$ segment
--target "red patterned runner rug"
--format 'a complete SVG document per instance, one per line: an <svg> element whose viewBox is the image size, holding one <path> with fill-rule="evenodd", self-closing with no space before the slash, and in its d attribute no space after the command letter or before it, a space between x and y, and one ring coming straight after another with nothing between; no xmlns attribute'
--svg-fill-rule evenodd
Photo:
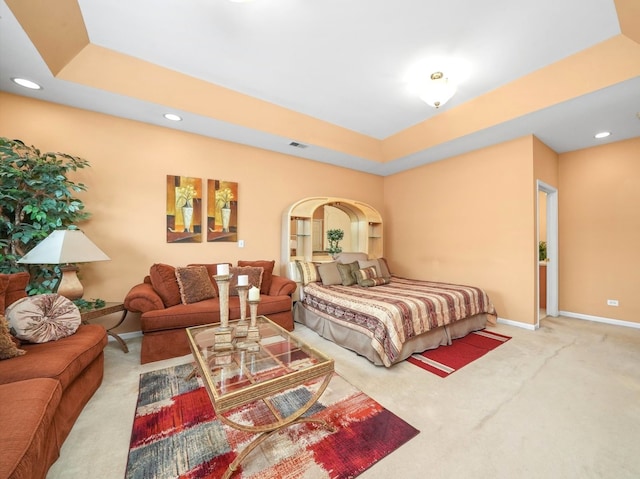
<svg viewBox="0 0 640 479"><path fill-rule="evenodd" d="M245 458L241 469L231 477L239 479L265 479L288 478L321 479L354 478L418 434L417 430L354 387L335 373L329 386L318 402L307 414L324 419L337 429L334 433L315 425L307 423L291 426L272 436ZM183 365L141 374L139 395L132 433L125 479L209 479L220 478L241 449L253 439L254 435L231 428L217 420L208 396L198 379L184 380L194 366ZM277 408L296 408L307 400L310 391L303 386L281 394L276 400ZM240 411L236 414L256 414L255 408L251 411Z"/></svg>
<svg viewBox="0 0 640 479"><path fill-rule="evenodd" d="M439 347L419 354L415 354L407 359L410 363L441 377L446 377L494 349L512 338L485 330L481 330L469 334L461 338L453 340L451 345Z"/></svg>

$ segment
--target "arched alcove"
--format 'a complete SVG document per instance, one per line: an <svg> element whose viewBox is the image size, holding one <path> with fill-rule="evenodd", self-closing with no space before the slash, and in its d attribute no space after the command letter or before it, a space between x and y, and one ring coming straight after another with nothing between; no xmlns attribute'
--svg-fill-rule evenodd
<svg viewBox="0 0 640 479"><path fill-rule="evenodd" d="M331 256L326 251L326 243L325 230L333 228L339 228L345 230L345 237L340 245L344 252L366 252L370 258L383 256L383 224L381 216L377 210L369 205L361 202L349 199L332 197L309 197L298 201L289 207L283 215L282 234L282 267L285 271L288 264L295 260L320 262L325 261L331 261Z"/></svg>

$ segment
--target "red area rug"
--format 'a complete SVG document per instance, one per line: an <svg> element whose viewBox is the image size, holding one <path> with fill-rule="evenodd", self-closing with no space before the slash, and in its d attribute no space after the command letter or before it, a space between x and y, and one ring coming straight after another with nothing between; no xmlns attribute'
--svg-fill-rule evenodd
<svg viewBox="0 0 640 479"><path fill-rule="evenodd" d="M481 357L510 339L510 337L502 335L485 330L473 332L461 338L453 340L451 345L439 347L419 354L414 354L406 360L421 368L441 377L446 377L470 363Z"/></svg>
<svg viewBox="0 0 640 479"><path fill-rule="evenodd" d="M242 468L231 477L239 479L354 478L419 433L419 431L358 390L335 373L329 386L318 402L307 414L323 419L336 428L334 433L316 425L308 423L291 426L272 436L249 454L242 463ZM141 374L139 396L132 433L125 479L207 479L220 478L241 449L253 439L255 435L230 428L217 419L207 394L197 378L188 381L184 379L192 369L191 364ZM309 390L304 386L282 393L275 401L276 407L282 410L303 404L309 396ZM256 408L236 412L254 417Z"/></svg>

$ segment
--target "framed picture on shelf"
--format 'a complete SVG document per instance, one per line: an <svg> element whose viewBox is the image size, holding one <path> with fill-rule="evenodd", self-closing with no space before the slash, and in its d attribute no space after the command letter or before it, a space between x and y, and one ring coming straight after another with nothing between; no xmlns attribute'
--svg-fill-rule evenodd
<svg viewBox="0 0 640 479"><path fill-rule="evenodd" d="M202 178L196 178L171 175L167 175L166 184L167 195L166 200L167 243L193 243L202 241Z"/></svg>
<svg viewBox="0 0 640 479"><path fill-rule="evenodd" d="M237 242L238 238L238 183L223 180L207 179L207 242Z"/></svg>

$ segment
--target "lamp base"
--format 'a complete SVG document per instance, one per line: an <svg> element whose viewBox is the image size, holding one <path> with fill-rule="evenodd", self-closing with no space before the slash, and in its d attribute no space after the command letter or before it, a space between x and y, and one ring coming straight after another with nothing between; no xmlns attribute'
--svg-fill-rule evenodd
<svg viewBox="0 0 640 479"><path fill-rule="evenodd" d="M57 293L71 300L80 299L83 295L83 287L77 276L78 267L71 265L65 265L60 267L62 275L57 291Z"/></svg>

